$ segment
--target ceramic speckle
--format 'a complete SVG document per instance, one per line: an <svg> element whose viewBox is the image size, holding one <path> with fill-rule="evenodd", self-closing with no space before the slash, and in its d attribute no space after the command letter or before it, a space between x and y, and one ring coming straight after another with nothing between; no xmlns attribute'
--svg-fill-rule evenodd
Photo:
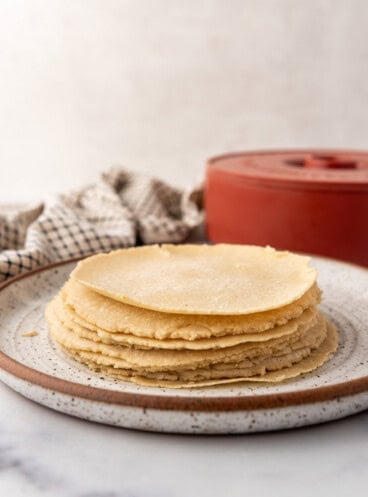
<svg viewBox="0 0 368 497"><path fill-rule="evenodd" d="M45 306L64 283L76 263L71 262L48 268L28 275L3 286L0 292L0 379L22 395L51 408L77 417L117 426L146 430L185 433L243 433L299 427L340 418L368 408L368 336L366 324L368 320L368 271L360 267L316 257L313 262L319 272L319 283L324 292L323 312L338 326L340 333L340 346L335 356L315 372L284 384L264 386L242 384L204 389L173 390L160 388L148 388L114 380L94 373L65 356L49 338L43 315ZM32 330L38 331L38 335L26 337L21 335Z"/></svg>

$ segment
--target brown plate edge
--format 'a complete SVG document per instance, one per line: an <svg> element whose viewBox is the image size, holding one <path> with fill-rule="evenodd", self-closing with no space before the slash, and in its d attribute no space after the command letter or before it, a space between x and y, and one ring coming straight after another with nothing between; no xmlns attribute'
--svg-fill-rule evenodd
<svg viewBox="0 0 368 497"><path fill-rule="evenodd" d="M169 396L129 393L93 387L60 379L26 366L0 351L0 368L9 374L17 378L31 383L46 389L68 395L72 397L78 397L93 401L139 408L165 410L218 412L267 409L288 407L334 400L368 391L368 376L338 384L305 390L301 392L290 392L274 394L243 397L219 397L205 398L175 395ZM75 262L82 258L74 258L43 266L34 270L18 275L0 284L0 291L17 281L32 276L37 273ZM367 268L351 263L333 260L326 257L317 256L317 257L344 264L368 271Z"/></svg>

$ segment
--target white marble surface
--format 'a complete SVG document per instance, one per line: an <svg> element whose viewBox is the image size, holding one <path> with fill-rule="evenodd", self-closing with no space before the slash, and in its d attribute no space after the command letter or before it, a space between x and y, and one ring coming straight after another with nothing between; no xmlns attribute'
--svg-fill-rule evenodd
<svg viewBox="0 0 368 497"><path fill-rule="evenodd" d="M314 497L364 495L366 491L368 456L368 411L340 421L309 428L275 433L220 437L159 435L104 426L72 418L40 406L22 397L0 383L0 495L11 497L63 496L68 497L154 497L199 496L204 497L248 495L253 497L277 495L299 497L314 495Z"/></svg>

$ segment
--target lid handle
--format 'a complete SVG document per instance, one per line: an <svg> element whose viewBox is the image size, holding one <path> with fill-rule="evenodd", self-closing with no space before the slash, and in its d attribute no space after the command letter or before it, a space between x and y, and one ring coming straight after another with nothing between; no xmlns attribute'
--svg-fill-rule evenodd
<svg viewBox="0 0 368 497"><path fill-rule="evenodd" d="M358 165L356 161L348 157L336 156L332 155L316 154L310 154L302 158L293 160L292 161L288 160L287 162L290 164L311 169L357 169Z"/></svg>

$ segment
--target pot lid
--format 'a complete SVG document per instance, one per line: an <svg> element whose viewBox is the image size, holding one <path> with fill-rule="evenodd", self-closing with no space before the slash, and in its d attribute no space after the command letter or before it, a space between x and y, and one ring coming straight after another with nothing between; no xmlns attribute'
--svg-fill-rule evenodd
<svg viewBox="0 0 368 497"><path fill-rule="evenodd" d="M368 191L368 152L361 152L346 150L321 150L303 149L301 150L292 150L245 152L235 153L212 158L208 161L209 171L223 173L229 179L261 182L270 186L281 186L309 188L318 188Z"/></svg>

